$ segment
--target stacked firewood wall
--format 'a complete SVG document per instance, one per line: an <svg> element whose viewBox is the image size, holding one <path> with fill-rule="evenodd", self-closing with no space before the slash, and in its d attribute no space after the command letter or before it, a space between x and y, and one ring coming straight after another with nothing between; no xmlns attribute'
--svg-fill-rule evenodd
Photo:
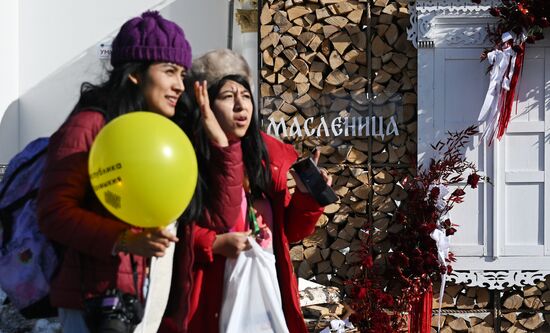
<svg viewBox="0 0 550 333"><path fill-rule="evenodd" d="M550 332L550 275L532 286L506 288L502 290L490 290L483 288L452 284L446 287L441 305L442 310L441 323L441 333L464 332L485 333L502 332L525 333L529 332L542 333ZM432 332L436 332L438 325L438 295L434 295L434 316L432 322ZM435 293L439 293L439 286L434 286Z"/></svg>
<svg viewBox="0 0 550 333"><path fill-rule="evenodd" d="M440 290L439 285L434 285L434 295L432 325L432 332L437 332L438 325L441 325L441 332L447 333L456 332L465 332L488 333L496 332L494 329L495 325L494 296L487 288L467 287L461 285L449 284L445 289L441 305L442 313L440 321L438 323L439 297Z"/></svg>
<svg viewBox="0 0 550 333"><path fill-rule="evenodd" d="M406 29L409 24L408 0L266 0L260 6L260 43L261 61L260 76L261 112L266 129L270 120L278 123L282 118L290 129L297 122L301 127L307 118L315 117L308 127L315 130L324 118L329 127L334 117L368 117L373 123L378 122L368 135L313 135L306 139L297 137L287 138L306 154L313 146L321 150L320 166L326 167L333 177L333 186L340 199L337 203L327 206L313 235L291 246L291 256L298 276L323 284L343 287L345 281L359 274L360 252L366 230L374 232L374 249L378 255L389 250L388 233L397 232L397 226L391 222L397 205L406 195L399 182L412 165L411 161L416 155L416 63L417 51L407 39ZM399 132L387 133L386 128L392 120L397 126Z"/></svg>

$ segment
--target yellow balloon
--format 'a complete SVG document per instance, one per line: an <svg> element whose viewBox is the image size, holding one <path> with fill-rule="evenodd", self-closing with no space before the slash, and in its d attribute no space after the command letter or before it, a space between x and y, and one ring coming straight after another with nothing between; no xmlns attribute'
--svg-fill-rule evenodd
<svg viewBox="0 0 550 333"><path fill-rule="evenodd" d="M141 227L163 227L176 220L183 212L191 200L196 186L198 174L196 155L189 139L179 127L167 118L151 112L140 111L122 115L109 122L97 135L90 150L88 167L92 188L101 202L113 215L130 224Z"/></svg>

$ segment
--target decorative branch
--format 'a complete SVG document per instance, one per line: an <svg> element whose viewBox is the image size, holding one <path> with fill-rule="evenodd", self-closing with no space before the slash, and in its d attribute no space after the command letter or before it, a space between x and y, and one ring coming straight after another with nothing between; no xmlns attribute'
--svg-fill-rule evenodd
<svg viewBox="0 0 550 333"><path fill-rule="evenodd" d="M400 326L403 312L411 311L413 304L420 301L425 293L430 289L434 281L440 280L441 273L451 273L454 257L451 252L444 258L438 255L438 248L433 238L434 230L439 229L443 237L453 235L457 230L448 213L455 205L463 202L466 187L477 188L479 180L489 180L479 175L475 164L466 160L465 155L466 146L478 131L475 125L461 131L448 134L448 138L432 145L438 157L431 160L427 168L418 171L416 176L406 178L401 182L409 197L401 202L394 216L394 223L399 224L400 230L388 236L391 242L391 249L388 253L378 254L372 252L373 238L369 233L363 248L362 277L350 282L354 292L352 306L356 312L353 319L354 324L364 333L396 332ZM457 187L451 193L450 186Z"/></svg>

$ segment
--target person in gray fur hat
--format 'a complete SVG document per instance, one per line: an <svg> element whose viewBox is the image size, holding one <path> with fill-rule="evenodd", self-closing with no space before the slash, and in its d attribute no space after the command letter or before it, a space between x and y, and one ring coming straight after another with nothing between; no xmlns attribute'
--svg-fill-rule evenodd
<svg viewBox="0 0 550 333"><path fill-rule="evenodd" d="M231 161L244 165L244 178L239 187L240 194L237 198L240 214L226 224L205 223L200 220L193 225L193 253L195 259L190 273L179 260L185 256L185 251L177 251L184 245L180 242L177 246L169 304L159 332L260 332L254 323L260 322L270 327L273 332L307 333L307 329L300 309L297 284L289 254L289 243L299 241L312 233L323 209L310 194L304 185L296 178L297 188L292 195L287 186L287 173L299 155L291 145L285 144L261 131L258 113L255 107L251 89L252 72L243 57L230 50L214 50L194 60L188 78L195 89L196 105L202 115L213 114L231 143L241 146L243 159ZM226 260L234 260L253 246L250 242L256 242L270 257L277 280L270 290L256 290L254 300L262 299L263 291L279 296L278 306L249 308L245 314L246 318L235 316L233 299L223 300L225 290L224 277ZM212 200L208 194L219 189L206 186L200 192L207 213ZM198 164L209 165L209 151L198 148L198 155L205 159ZM325 172L324 177L329 186L332 180ZM245 287L251 281L235 281ZM203 184L209 184L209 180L203 179Z"/></svg>

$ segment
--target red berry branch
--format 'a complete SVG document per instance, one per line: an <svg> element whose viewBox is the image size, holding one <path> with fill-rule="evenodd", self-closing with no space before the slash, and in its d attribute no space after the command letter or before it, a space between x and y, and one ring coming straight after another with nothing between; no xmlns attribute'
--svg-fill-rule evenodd
<svg viewBox="0 0 550 333"><path fill-rule="evenodd" d="M397 232L389 233L388 237L392 249L385 253L377 253L373 249L373 228L369 229L363 249L362 276L350 282L353 291L352 306L355 311L352 321L362 332L373 333L397 332L402 314L410 311L413 304L421 299L426 291L430 289L434 281L439 280L442 273L452 271L451 263L454 259L451 253L442 264L438 259L438 250L435 242L430 235L437 227L448 236L453 235L457 230L449 215L450 210L457 204L463 202L466 187L477 188L479 181L486 178L479 175L475 164L466 160L465 155L466 146L473 135L478 133L477 128L473 126L459 132L449 133L448 138L433 145L436 158L432 159L427 167L418 170L416 176L406 177L400 182L408 196L399 206L393 217L393 223L398 225Z"/></svg>

